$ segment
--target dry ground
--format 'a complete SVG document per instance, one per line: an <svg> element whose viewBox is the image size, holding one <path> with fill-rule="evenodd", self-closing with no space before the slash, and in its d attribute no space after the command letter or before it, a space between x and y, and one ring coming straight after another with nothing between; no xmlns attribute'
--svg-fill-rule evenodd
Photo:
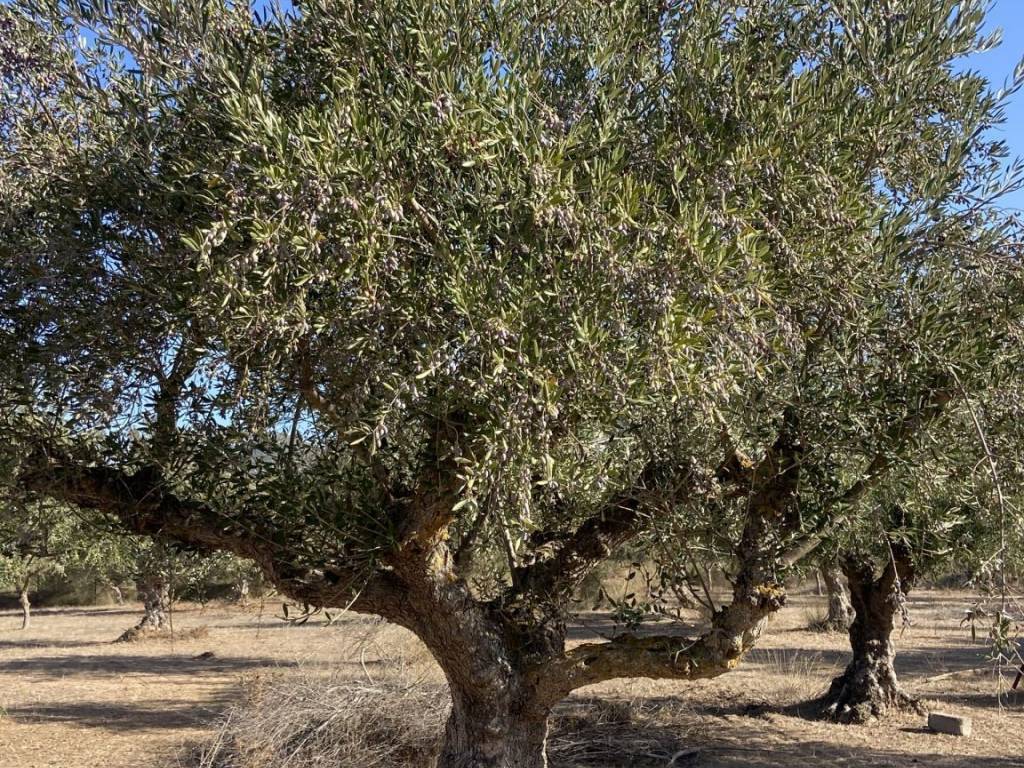
<svg viewBox="0 0 1024 768"><path fill-rule="evenodd" d="M21 632L15 613L0 613L0 768L177 768L185 764L185 749L208 739L217 716L255 679L285 675L296 666L372 679L382 663L400 660L407 676L436 681L440 676L422 647L404 631L364 617L344 617L329 628L318 622L294 627L275 618L276 605L262 611L221 607L180 607L173 618L177 629L207 628L205 636L176 641L152 640L128 644L110 643L138 617L131 607L39 610L31 630ZM848 656L845 637L802 630L823 599L800 594L773 620L766 638L739 670L716 680L691 683L636 680L612 682L577 692L577 698L681 702L684 716L673 721L676 734L692 750L680 764L711 767L754 766L759 768L821 764L841 766L1024 767L1024 696L1007 695L1001 707L996 697L997 680L984 663L986 648L957 625L970 596L947 592L919 592L911 601L912 624L898 640L898 670L905 685L933 708L972 716L975 735L966 739L930 734L916 716L866 727L825 724L802 717L799 704L822 692ZM601 616L587 616L574 630L574 639L589 639L605 628ZM631 766L636 761L625 753L616 766ZM195 658L209 650L213 657Z"/></svg>

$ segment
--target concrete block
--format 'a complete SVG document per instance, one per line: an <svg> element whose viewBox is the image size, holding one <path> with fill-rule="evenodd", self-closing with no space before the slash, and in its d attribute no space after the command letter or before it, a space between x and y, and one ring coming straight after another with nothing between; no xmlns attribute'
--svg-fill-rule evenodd
<svg viewBox="0 0 1024 768"><path fill-rule="evenodd" d="M970 736L972 732L972 722L970 717L960 716L947 713L931 712L928 716L928 726L931 730L941 733L959 736Z"/></svg>

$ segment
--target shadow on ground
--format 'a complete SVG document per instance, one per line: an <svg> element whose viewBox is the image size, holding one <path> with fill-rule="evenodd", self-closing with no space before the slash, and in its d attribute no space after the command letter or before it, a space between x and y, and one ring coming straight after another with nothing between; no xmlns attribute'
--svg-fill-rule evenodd
<svg viewBox="0 0 1024 768"><path fill-rule="evenodd" d="M70 641L48 640L39 640L27 639L25 640L0 640L0 650L5 649L57 648L62 648L67 649L94 646L104 644L100 641Z"/></svg>
<svg viewBox="0 0 1024 768"><path fill-rule="evenodd" d="M20 675L64 677L75 675L154 675L192 675L202 673L222 673L269 667L277 668L297 666L296 662L271 658L251 657L226 657L198 658L188 655L165 654L161 655L121 655L44 656L10 660L3 663L3 671Z"/></svg>
<svg viewBox="0 0 1024 768"><path fill-rule="evenodd" d="M987 646L965 644L961 645L933 646L921 650L897 646L895 662L897 674L909 678L972 670L986 665ZM790 660L802 657L817 667L825 667L840 670L850 661L851 653L848 649L839 650L808 647L777 647L767 643L752 649L744 659L742 667L777 667L781 658Z"/></svg>
<svg viewBox="0 0 1024 768"><path fill-rule="evenodd" d="M219 715L230 702L230 698L223 697L198 703L183 704L172 700L160 701L150 700L144 704L82 701L33 705L6 709L6 714L17 722L38 724L60 722L78 726L128 732L161 729L175 729L204 726Z"/></svg>
<svg viewBox="0 0 1024 768"><path fill-rule="evenodd" d="M788 768L794 766L818 766L833 765L845 768L882 768L917 765L929 768L1023 768L1024 758L1010 756L1002 757L932 753L912 755L905 753L876 749L842 746L820 741L806 741L790 746L759 747L749 744L708 744L694 747L695 753L682 760L677 759L674 765L683 768ZM632 763L616 763L613 768L624 768Z"/></svg>

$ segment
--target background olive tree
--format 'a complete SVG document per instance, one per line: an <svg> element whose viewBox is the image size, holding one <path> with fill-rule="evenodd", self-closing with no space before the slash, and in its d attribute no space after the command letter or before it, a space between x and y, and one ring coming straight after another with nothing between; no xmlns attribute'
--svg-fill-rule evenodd
<svg viewBox="0 0 1024 768"><path fill-rule="evenodd" d="M31 623L32 591L42 580L63 575L67 570L88 562L94 553L95 544L79 517L69 511L66 506L47 501L18 503L12 499L6 499L0 503L0 587L12 589L17 595L22 612L21 629L28 629Z"/></svg>
<svg viewBox="0 0 1024 768"><path fill-rule="evenodd" d="M803 2L410 2L406 0L310 2L268 19L208 0L107 3L19 0L3 7L5 91L0 102L0 387L4 472L18 488L103 512L135 532L253 559L282 593L301 602L378 614L417 633L445 671L453 701L440 766L543 766L547 713L573 689L622 675L696 679L735 668L785 598L784 572L811 554L890 472L918 462L924 437L964 394L983 390L1012 355L1023 295L1018 227L993 203L1018 177L1004 174L1005 147L988 137L1007 96L951 64L992 41L980 39L983 3L946 0ZM679 543L708 530L729 557L730 597L698 638L632 635L566 648L574 588L618 547Z"/></svg>

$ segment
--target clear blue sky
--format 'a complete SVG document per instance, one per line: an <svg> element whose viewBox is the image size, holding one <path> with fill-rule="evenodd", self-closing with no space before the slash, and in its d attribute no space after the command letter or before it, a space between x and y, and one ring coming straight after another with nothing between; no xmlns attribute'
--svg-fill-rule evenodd
<svg viewBox="0 0 1024 768"><path fill-rule="evenodd" d="M998 88L1012 76L1015 67L1024 54L1024 0L994 0L987 22L988 31L1001 27L1003 34L1003 42L996 50L976 54L966 61L966 65L981 72ZM1006 111L1007 123L1002 126L998 135L1006 141L1012 154L1024 156L1024 89L1012 96ZM1003 205L1024 211L1024 189L1006 198Z"/></svg>

